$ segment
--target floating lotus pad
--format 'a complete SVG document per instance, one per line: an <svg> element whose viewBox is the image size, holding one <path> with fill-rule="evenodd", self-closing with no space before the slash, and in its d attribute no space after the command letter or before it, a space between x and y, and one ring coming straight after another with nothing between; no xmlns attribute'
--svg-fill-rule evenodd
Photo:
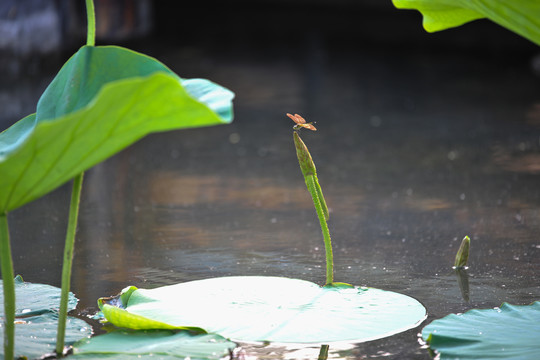
<svg viewBox="0 0 540 360"><path fill-rule="evenodd" d="M24 282L18 275L15 280L16 304L15 347L15 355L20 356L25 356L29 358L38 358L45 354L54 352L55 348L58 322L57 310L60 300L61 289L45 284L37 284ZM78 318L68 317L65 338L66 343L70 344L82 338L91 336L92 328L84 321ZM72 293L69 293L68 310L74 309L78 301ZM3 289L0 282L0 320L3 325ZM3 337L3 326L0 326L0 337ZM1 355L3 359L3 348L0 348Z"/></svg>
<svg viewBox="0 0 540 360"><path fill-rule="evenodd" d="M15 277L16 305L15 317L37 315L52 311L54 309L58 309L60 299L61 289L50 285L44 284L24 282L23 278L19 275ZM68 298L68 311L75 309L78 302L78 299L70 291ZM3 293L2 280L0 280L0 315L3 319L4 305L4 298Z"/></svg>
<svg viewBox="0 0 540 360"><path fill-rule="evenodd" d="M113 302L120 308L101 298L99 304L106 318L116 326L130 328L200 328L236 341L255 342L264 341L282 343L326 343L342 341L353 342L362 342L386 337L418 326L426 317L426 310L417 300L402 294L372 288L354 287L347 285L324 287L302 280L277 277L241 276L217 278L195 281L148 290L129 287Z"/></svg>
<svg viewBox="0 0 540 360"><path fill-rule="evenodd" d="M98 359L106 359L110 358L121 359L140 359L141 356L158 358L162 360L167 359L222 359L230 354L235 349L237 345L217 335L210 334L198 335L193 335L187 332L177 332L165 330L135 331L120 330L80 341L73 345L73 355L69 358Z"/></svg>
<svg viewBox="0 0 540 360"><path fill-rule="evenodd" d="M422 338L429 343L430 347L440 353L440 359L468 359L483 360L500 358L508 359L533 360L538 359L540 351L540 301L527 306L517 306L504 303L500 308L490 309L475 309L462 314L451 314L441 319L435 320L422 330Z"/></svg>

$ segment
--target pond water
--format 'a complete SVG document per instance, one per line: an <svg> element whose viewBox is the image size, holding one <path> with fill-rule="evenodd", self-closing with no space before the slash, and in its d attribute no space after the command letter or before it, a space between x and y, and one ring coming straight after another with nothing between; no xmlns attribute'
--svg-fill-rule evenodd
<svg viewBox="0 0 540 360"><path fill-rule="evenodd" d="M140 50L156 56L183 77L207 77L235 91L235 121L230 125L151 135L86 173L76 245L72 291L80 298L79 311L92 314L98 297L115 294L128 285L149 288L193 280L232 275L262 275L294 277L323 284L325 277L324 247L318 220L298 166L292 138L292 123L284 113L298 113L317 124L318 132L302 131L301 136L310 149L330 211L329 226L333 241L336 281L400 292L416 298L426 306L429 316L424 324L453 312L500 306L502 302L525 305L540 299L540 80L529 67L529 54L495 58L491 52L395 51L374 46L366 49L336 49L315 39L300 51L284 46L256 53L244 50L216 52L205 49L138 45ZM16 272L27 281L59 285L70 188L69 184L9 215ZM330 347L329 358L356 359L430 359L429 353L417 340L421 327L402 334L365 344ZM244 358L316 358L318 348L245 345L243 351ZM465 300L452 267L455 254L465 234L472 240L468 271L469 293ZM41 87L47 82L40 78L33 85Z"/></svg>

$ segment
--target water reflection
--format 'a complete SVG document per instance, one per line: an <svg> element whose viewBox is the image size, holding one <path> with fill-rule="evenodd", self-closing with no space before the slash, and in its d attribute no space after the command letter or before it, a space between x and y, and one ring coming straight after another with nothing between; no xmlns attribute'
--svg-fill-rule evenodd
<svg viewBox="0 0 540 360"><path fill-rule="evenodd" d="M537 82L524 67L506 69L486 56L475 59L469 71L461 64L458 77L452 59L434 54L424 54L420 62L415 54L401 55L397 67L394 54L366 53L329 54L306 72L303 62L283 56L255 63L240 55L215 59L221 64L199 73L237 91L235 124L226 126L153 135L91 170L86 176L76 248L73 287L82 308L94 307L97 297L115 294L128 285L150 288L184 281L230 275L265 275L294 277L324 283L324 251L320 229L294 153L290 122L284 112L296 112L317 123L319 132L304 136L318 169L319 177L331 213L329 225L334 245L336 280L404 293L420 300L427 308L431 319L477 307L497 307L504 301L524 305L540 298L539 275L540 189L538 185L538 139L536 123L528 123L526 112L535 102ZM59 285L62 248L70 187L64 187L10 215L16 271L29 281ZM357 358L368 357L428 359L430 355L417 344L418 329L386 339L342 349L329 348L329 358ZM472 238L468 287L458 282L451 268L459 241L466 234ZM247 357L294 358L307 349L273 349L245 346ZM177 58L175 49L167 51L173 67L200 71L201 61ZM316 82L305 78L316 72ZM312 349L315 359L320 348ZM321 87L306 88L314 82Z"/></svg>
<svg viewBox="0 0 540 360"><path fill-rule="evenodd" d="M457 283L461 292L462 297L464 301L468 302L470 299L469 274L468 276L467 270L463 268L458 268L460 269L455 269Z"/></svg>

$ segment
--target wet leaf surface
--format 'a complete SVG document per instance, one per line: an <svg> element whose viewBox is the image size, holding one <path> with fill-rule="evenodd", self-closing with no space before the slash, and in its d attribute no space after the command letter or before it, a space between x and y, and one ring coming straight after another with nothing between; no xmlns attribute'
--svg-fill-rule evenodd
<svg viewBox="0 0 540 360"><path fill-rule="evenodd" d="M429 343L430 347L440 353L440 359L471 359L484 360L497 358L530 360L537 359L540 351L540 301L527 306L518 306L505 303L499 308L491 309L474 309L462 314L451 314L443 318L432 322L422 330L422 338Z"/></svg>
<svg viewBox="0 0 540 360"><path fill-rule="evenodd" d="M141 356L162 359L221 359L228 355L236 348L236 344L216 335L209 334L201 335L194 335L187 332L176 332L163 330L151 331L134 331L120 330L80 341L74 344L74 355L69 358L98 359L140 359Z"/></svg>
<svg viewBox="0 0 540 360"><path fill-rule="evenodd" d="M189 326L198 327L234 340L252 342L266 341L278 343L322 343L343 341L362 342L389 336L418 326L426 317L426 310L418 301L405 295L372 288L359 288L347 286L322 287L307 281L279 277L239 276L218 278L195 281L148 290L130 288L131 294L123 297L123 309L102 303L101 307L108 320L118 327L135 327L140 325L139 321L151 320L173 326Z"/></svg>

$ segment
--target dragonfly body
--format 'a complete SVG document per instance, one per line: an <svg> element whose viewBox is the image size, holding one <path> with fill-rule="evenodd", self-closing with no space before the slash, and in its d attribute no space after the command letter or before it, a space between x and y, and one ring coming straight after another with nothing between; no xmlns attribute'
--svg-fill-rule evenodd
<svg viewBox="0 0 540 360"><path fill-rule="evenodd" d="M288 113L286 115L290 118L295 122L295 125L293 126L293 130L298 131L304 128L314 131L318 130L313 125L314 122L307 123L305 119L299 115L297 114L293 115Z"/></svg>

